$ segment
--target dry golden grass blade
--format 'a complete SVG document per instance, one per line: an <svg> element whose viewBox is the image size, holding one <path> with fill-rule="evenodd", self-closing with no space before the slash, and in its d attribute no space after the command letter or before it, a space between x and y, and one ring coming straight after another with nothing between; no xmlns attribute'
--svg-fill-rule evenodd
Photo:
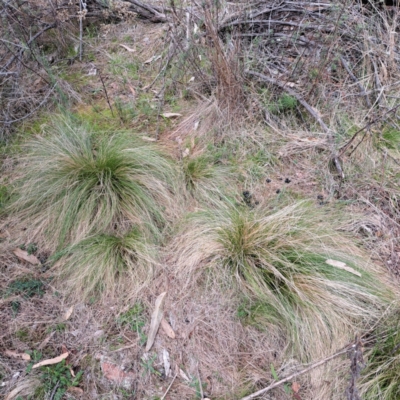
<svg viewBox="0 0 400 400"><path fill-rule="evenodd" d="M164 292L158 296L156 300L154 309L151 317L150 330L149 328L148 339L146 345L146 353L150 350L154 343L155 338L160 325L161 321L163 317L163 306L166 294L168 293Z"/></svg>

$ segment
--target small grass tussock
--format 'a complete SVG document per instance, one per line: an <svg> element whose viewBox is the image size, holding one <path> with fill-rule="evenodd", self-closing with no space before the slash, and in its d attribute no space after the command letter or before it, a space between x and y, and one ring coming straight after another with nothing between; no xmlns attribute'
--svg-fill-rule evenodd
<svg viewBox="0 0 400 400"><path fill-rule="evenodd" d="M147 340L147 335L142 331L146 323L146 319L144 313L145 313L145 309L142 303L138 300L130 309L123 313L117 318L117 322L121 327L125 326L129 327L132 331L137 332L139 339L140 345L144 345Z"/></svg>
<svg viewBox="0 0 400 400"><path fill-rule="evenodd" d="M184 158L182 163L183 169L183 173L187 190L197 199L205 201L217 202L229 192L234 185L232 170L228 166L221 164L217 164L211 155L203 153L203 154L196 155Z"/></svg>
<svg viewBox="0 0 400 400"><path fill-rule="evenodd" d="M175 262L179 273L191 280L195 271L201 268L211 270L223 284L234 284L251 299L261 304L262 317L263 325L283 330L294 347L305 355L314 348L324 353L335 342L335 346L363 322L377 318L381 306L385 301L381 284L375 279L364 261L365 269L359 267L358 248L341 233L335 232L326 221L326 215L306 202L299 202L272 213L267 213L263 210L229 206L208 212L198 212L188 217L187 227L175 243ZM334 266L326 260L334 260Z"/></svg>
<svg viewBox="0 0 400 400"><path fill-rule="evenodd" d="M154 248L140 230L134 228L124 235L108 234L99 234L88 237L77 243L67 247L53 256L55 262L54 269L61 281L76 294L84 298L103 292L110 294L121 293L126 289L136 293L152 274L155 263Z"/></svg>
<svg viewBox="0 0 400 400"><path fill-rule="evenodd" d="M372 335L375 339L373 345L364 354L364 358L366 362L365 368L362 372L361 378L359 382L360 394L364 400L390 400L400 398L400 388L399 384L400 376L400 318L400 310L395 308L389 313L385 317L379 324Z"/></svg>
<svg viewBox="0 0 400 400"><path fill-rule="evenodd" d="M133 136L125 133L102 137L93 137L88 126L76 124L70 119L64 119L57 124L51 136L41 137L30 141L26 147L26 153L20 161L14 199L9 210L18 215L18 219L29 226L33 236L43 233L49 246L57 248L70 243L75 243L93 234L106 232L113 228L127 223L139 225L156 236L162 230L176 203L176 171L169 160L160 153L154 146L141 142Z"/></svg>

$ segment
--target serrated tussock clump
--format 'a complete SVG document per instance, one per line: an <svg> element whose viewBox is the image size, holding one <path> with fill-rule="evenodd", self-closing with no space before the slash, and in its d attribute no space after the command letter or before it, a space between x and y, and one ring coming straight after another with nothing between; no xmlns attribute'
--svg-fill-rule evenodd
<svg viewBox="0 0 400 400"><path fill-rule="evenodd" d="M52 135L31 140L26 146L25 153L20 162L13 203L10 208L34 235L43 234L47 245L56 249L83 239L90 235L111 231L124 226L136 225L156 237L161 231L172 215L176 202L176 172L170 161L153 146L142 142L131 134L123 133L102 137L94 136L88 127L76 124L68 120L63 120L56 125Z"/></svg>
<svg viewBox="0 0 400 400"><path fill-rule="evenodd" d="M124 235L97 234L84 239L78 243L70 246L52 257L59 276L72 293L84 298L94 294L103 292L112 295L116 293L121 294L128 286L130 293L138 293L139 289L146 283L151 276L155 262L154 248L138 229L133 229Z"/></svg>
<svg viewBox="0 0 400 400"><path fill-rule="evenodd" d="M216 277L221 284L233 285L253 302L259 304L255 317L257 324L285 334L292 348L308 358L310 349L316 350L316 357L329 349L334 342L335 346L352 337L354 329L378 318L382 305L387 301L383 288L366 262L359 258L359 249L341 233L335 231L322 213L314 208L312 204L301 202L272 213L265 210L228 206L207 212L199 212L189 216L181 235L176 239L174 247L174 260L180 275L187 276L187 283L201 270ZM339 261L338 266L331 266L327 260Z"/></svg>

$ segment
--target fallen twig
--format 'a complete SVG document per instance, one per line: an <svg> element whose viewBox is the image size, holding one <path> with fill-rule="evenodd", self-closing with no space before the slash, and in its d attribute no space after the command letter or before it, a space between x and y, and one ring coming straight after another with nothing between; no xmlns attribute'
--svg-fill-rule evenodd
<svg viewBox="0 0 400 400"><path fill-rule="evenodd" d="M355 343L347 346L343 349L332 355L324 359L317 362L302 370L294 373L283 379L272 384L267 387L260 390L240 399L241 400L249 400L254 399L281 385L287 382L292 380L296 377L304 374L330 361L335 358L348 352L352 348L356 346Z"/></svg>
<svg viewBox="0 0 400 400"><path fill-rule="evenodd" d="M360 133L369 128L374 124L380 121L387 115L396 111L400 107L400 103L398 105L390 109L381 116L375 118L370 121L363 127L356 131L350 140L343 146L339 150L340 152L338 156L340 158L346 152L349 147Z"/></svg>
<svg viewBox="0 0 400 400"><path fill-rule="evenodd" d="M161 400L164 400L169 391L173 384L178 374L179 373L176 373L173 378L170 384L164 394L161 398Z"/></svg>
<svg viewBox="0 0 400 400"><path fill-rule="evenodd" d="M367 93L362 85L357 78L353 73L348 65L346 61L343 57L340 57L341 62L343 66L344 67L351 78L357 85L359 88L361 93L365 98L367 106L371 109L372 105L370 101Z"/></svg>

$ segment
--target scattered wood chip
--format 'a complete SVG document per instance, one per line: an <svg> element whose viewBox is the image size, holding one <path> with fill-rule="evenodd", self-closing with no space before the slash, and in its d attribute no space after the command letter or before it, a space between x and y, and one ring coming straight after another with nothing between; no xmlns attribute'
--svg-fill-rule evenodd
<svg viewBox="0 0 400 400"><path fill-rule="evenodd" d="M132 48L131 48L128 46L123 44L119 44L119 46L123 48L129 52L135 52L136 50Z"/></svg>
<svg viewBox="0 0 400 400"><path fill-rule="evenodd" d="M101 367L103 374L108 380L112 381L116 384L121 385L126 388L130 388L134 382L135 376L133 373L127 373L123 371L117 366L111 363L107 362L102 362Z"/></svg>
<svg viewBox="0 0 400 400"><path fill-rule="evenodd" d="M50 365L56 364L62 361L68 357L69 353L67 352L66 352L57 357L50 359L44 360L38 363L33 365L32 369L35 369L41 367L41 366Z"/></svg>
<svg viewBox="0 0 400 400"><path fill-rule="evenodd" d="M162 352L162 357L164 366L165 376L168 377L171 375L171 369L169 352L165 349L163 349Z"/></svg>
<svg viewBox="0 0 400 400"><path fill-rule="evenodd" d="M172 339L175 339L176 336L174 331L171 326L166 320L164 317L161 321L161 326L162 330L166 333L166 335Z"/></svg>
<svg viewBox="0 0 400 400"><path fill-rule="evenodd" d="M160 115L165 118L175 118L180 117L183 115L179 113L164 113Z"/></svg>
<svg viewBox="0 0 400 400"><path fill-rule="evenodd" d="M189 156L190 152L189 148L186 148L182 153L182 157L184 158Z"/></svg>
<svg viewBox="0 0 400 400"><path fill-rule="evenodd" d="M35 256L31 254L30 256L27 251L23 250L19 249L21 248L16 248L13 252L18 258L28 262L31 264L35 265L39 265L40 263L39 259Z"/></svg>
<svg viewBox="0 0 400 400"><path fill-rule="evenodd" d="M4 354L10 358L21 359L25 361L29 361L31 359L30 355L26 353L22 353L12 350L5 350Z"/></svg>
<svg viewBox="0 0 400 400"><path fill-rule="evenodd" d="M148 338L145 351L148 352L151 348L152 347L163 316L163 305L166 294L166 292L162 292L157 298L155 303L155 307L151 317L150 329L149 331Z"/></svg>
<svg viewBox="0 0 400 400"><path fill-rule="evenodd" d="M353 274L360 277L363 276L359 272L348 266L343 262L335 260L329 259L325 261L327 264L337 268L340 269L344 270Z"/></svg>
<svg viewBox="0 0 400 400"><path fill-rule="evenodd" d="M67 310L63 316L63 318L65 321L69 319L71 316L74 310L74 305L72 306Z"/></svg>

